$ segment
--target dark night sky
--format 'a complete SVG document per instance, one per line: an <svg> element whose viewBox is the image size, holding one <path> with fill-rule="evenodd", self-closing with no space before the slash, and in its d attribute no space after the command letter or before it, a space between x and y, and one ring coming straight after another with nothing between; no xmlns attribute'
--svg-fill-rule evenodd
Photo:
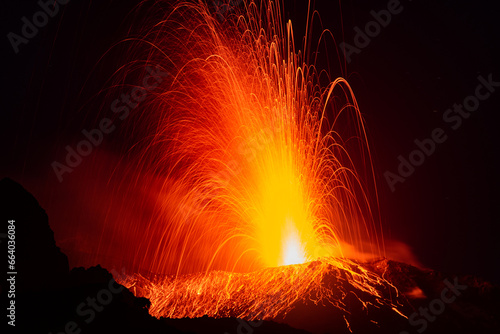
<svg viewBox="0 0 500 334"><path fill-rule="evenodd" d="M401 1L402 11L392 17L391 22L362 49L343 70L353 88L367 123L378 180L381 213L387 236L408 244L423 264L432 268L460 274L477 274L499 282L498 262L500 251L497 225L500 221L497 208L499 177L497 114L500 109L500 88L480 104L479 108L454 131L442 120L445 111L474 93L480 75L486 78L491 74L494 81L500 82L498 27L498 10L495 3L488 4L457 1ZM19 33L22 24L21 17L31 15L39 9L35 1L16 1L4 2L1 16L2 46L2 163L0 175L11 176L36 194L36 189L53 186L57 181L51 170L50 163L57 158L68 141L79 133L89 114L84 106L106 83L116 68L111 54L98 64L99 58L115 43L127 35L129 23L136 19L130 12L138 1L71 1L15 55L6 36L9 31ZM385 9L390 1L341 1L341 13L338 1L317 0L316 5L323 22L323 27L331 30L338 43L344 42L354 45L355 26L364 30L365 24L373 20L370 11ZM398 183L392 193L383 175L385 171L396 172L399 154L407 158L415 148L414 140L428 138L435 128L443 128L448 137L404 183ZM292 19L297 36L303 33L306 1L285 1L285 16ZM329 50L330 63L337 64L337 55ZM331 71L334 76L341 74L338 66L332 66ZM50 198L39 198L42 205L50 205Z"/></svg>

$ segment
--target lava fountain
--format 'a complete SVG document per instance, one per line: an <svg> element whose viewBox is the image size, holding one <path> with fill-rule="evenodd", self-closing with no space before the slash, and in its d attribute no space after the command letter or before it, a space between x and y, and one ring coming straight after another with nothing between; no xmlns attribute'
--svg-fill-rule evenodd
<svg viewBox="0 0 500 334"><path fill-rule="evenodd" d="M349 83L341 77L331 80L329 73L318 71L310 57L312 14L301 50L296 48L291 21L283 24L280 3L261 1L243 1L237 6L226 8L221 16L211 4L182 2L134 41L133 56L145 49L144 64L154 66L170 76L130 114L125 131L128 139L126 167L111 198L126 197L140 189L146 196L130 205L122 201L123 212L146 211L144 202L148 201L148 211L139 223L124 213L119 219L123 234L140 241L129 242L128 256L132 258L137 275L122 277L121 282L152 302L150 313L156 316L180 317L210 315L216 317L230 314L247 318L272 317L284 312L296 301L309 293L315 285L318 297L342 308L338 293L320 286L329 272L343 270L345 281L378 300L379 305L391 305L377 289L381 286L391 286L384 279L361 266L358 261L382 256L384 249L376 202L376 189L364 122ZM142 61L136 60L130 66L136 66ZM303 263L316 261L312 267Z"/></svg>

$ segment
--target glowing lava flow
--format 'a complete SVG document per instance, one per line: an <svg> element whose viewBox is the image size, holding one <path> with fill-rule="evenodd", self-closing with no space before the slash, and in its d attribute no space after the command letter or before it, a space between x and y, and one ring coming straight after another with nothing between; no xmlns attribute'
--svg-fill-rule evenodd
<svg viewBox="0 0 500 334"><path fill-rule="evenodd" d="M205 315L216 318L227 317L236 317L250 320L259 319L283 320L296 304L300 303L330 307L347 316L354 310L348 301L350 297L356 297L365 313L373 309L387 308L394 312L395 317L403 316L392 303L392 299L398 299L398 292L394 286L376 274L365 269L362 265L346 259L324 258L307 264L284 266L263 269L252 273L233 273L218 271L176 277L168 276L151 279L136 275L124 278L121 282L137 295L151 300L150 314L156 317L183 318L201 317ZM385 263L381 262L377 265L384 267ZM399 306L404 305L399 302L394 303Z"/></svg>

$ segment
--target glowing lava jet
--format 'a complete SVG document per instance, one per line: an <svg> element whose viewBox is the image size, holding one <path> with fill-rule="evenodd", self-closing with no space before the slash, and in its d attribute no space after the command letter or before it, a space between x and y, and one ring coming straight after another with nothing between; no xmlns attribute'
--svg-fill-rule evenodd
<svg viewBox="0 0 500 334"><path fill-rule="evenodd" d="M343 78L337 78L324 88L319 81L329 77L324 71L320 76L313 65L306 63L303 55L309 52L305 46L302 54L295 49L291 21L282 26L279 4L249 1L227 11L227 16L221 23L209 5L184 3L175 7L166 18L145 33L136 49L148 45L146 63L159 63L163 70L172 74L148 101L130 116L133 132L145 134L130 150L131 156L140 157L119 189L122 194L131 192L127 188L139 184L157 199L148 222L136 228L123 217L121 227L140 233L141 245L133 252L137 271L170 274L194 273L214 269L244 272L290 264L296 264L326 256L345 257L379 256L381 248L379 227L375 225L369 201L374 186L369 149L362 119L349 85ZM356 163L363 168L365 179L358 178Z"/></svg>
<svg viewBox="0 0 500 334"><path fill-rule="evenodd" d="M380 255L383 249L380 228L375 222L377 215L369 204L375 188L364 124L349 84L342 78L330 80L328 74L317 72L313 64L306 63L310 41L305 37L302 52L295 49L291 22L282 24L280 4L246 1L237 8L225 11L226 15L221 22L210 6L202 3L182 3L144 34L136 49L147 47L146 64L156 63L173 75L130 118L134 135L145 134L130 149L131 157L140 157L116 192L124 195L139 184L155 202L147 223L137 223L124 215L119 226L140 245L132 248L135 272L157 274L156 279L139 276L122 281L137 294L151 298L153 315L173 317L232 314L251 318L248 312L260 305L267 317L283 312L314 285L325 299L341 307L333 291L321 288L321 282L333 268L345 270L350 283L366 293L382 299L375 286L385 285L384 280L347 259L363 259ZM268 272L266 268L301 264L320 258L327 259L311 268L300 266ZM266 298L272 290L280 291L279 304L266 305ZM244 275L257 270L261 276L252 280ZM363 178L359 177L357 165L363 169ZM183 274L204 273L196 278ZM228 274L217 274L215 270L225 270ZM324 87L319 83L326 80L330 83Z"/></svg>

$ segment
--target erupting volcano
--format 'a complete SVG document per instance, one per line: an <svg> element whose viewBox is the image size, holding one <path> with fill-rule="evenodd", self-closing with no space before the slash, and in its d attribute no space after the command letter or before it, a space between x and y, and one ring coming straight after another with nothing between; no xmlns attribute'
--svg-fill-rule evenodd
<svg viewBox="0 0 500 334"><path fill-rule="evenodd" d="M373 297L382 305L392 305L391 294L383 297L379 287L392 285L357 262L381 257L384 253L382 232L378 223L375 185L364 123L354 95L347 81L341 77L331 80L328 73L318 71L311 56L312 13L301 51L296 49L291 21L283 25L279 3L247 1L238 6L226 6L222 20L212 13L221 9L202 4L182 3L142 36L136 48L148 46L146 64L157 63L163 73L172 74L131 116L131 130L140 138L129 150L131 164L114 197L119 198L131 193L129 186L145 189L154 202L149 220L138 222L125 218L119 220L120 229L141 242L126 242L134 247L133 266L139 276L123 278L122 283L153 302L149 313L158 317L236 316L246 318L272 318L290 309L292 304L305 296L315 283L316 303L324 299L342 309L342 293L322 289L320 282L336 268L343 271L342 278ZM322 259L310 268L304 263ZM394 305L393 310L402 316Z"/></svg>
<svg viewBox="0 0 500 334"><path fill-rule="evenodd" d="M15 252L9 248L11 277L0 288L12 293L9 315L26 332L102 333L134 331L153 333L252 333L258 326L262 333L413 333L472 332L478 326L488 332L498 330L498 288L475 277L453 276L417 267L409 248L384 236L378 194L374 161L367 126L349 82L344 57L338 54L337 35L323 28L320 17L309 0L304 26L293 26L281 0L167 1L141 1L125 20L126 38L121 35L117 44L104 44L88 78L81 79L75 111L59 127L69 130L78 122L76 135L61 134L55 141L67 152L50 165L53 182L26 179L36 186L49 216L19 184L7 178L0 181L8 228L9 247L17 242ZM386 10L368 12L378 19L392 8L391 1ZM437 237L425 237L432 255ZM96 13L108 4L90 2ZM22 174L31 168L23 161ZM497 84L484 87L492 93Z"/></svg>

